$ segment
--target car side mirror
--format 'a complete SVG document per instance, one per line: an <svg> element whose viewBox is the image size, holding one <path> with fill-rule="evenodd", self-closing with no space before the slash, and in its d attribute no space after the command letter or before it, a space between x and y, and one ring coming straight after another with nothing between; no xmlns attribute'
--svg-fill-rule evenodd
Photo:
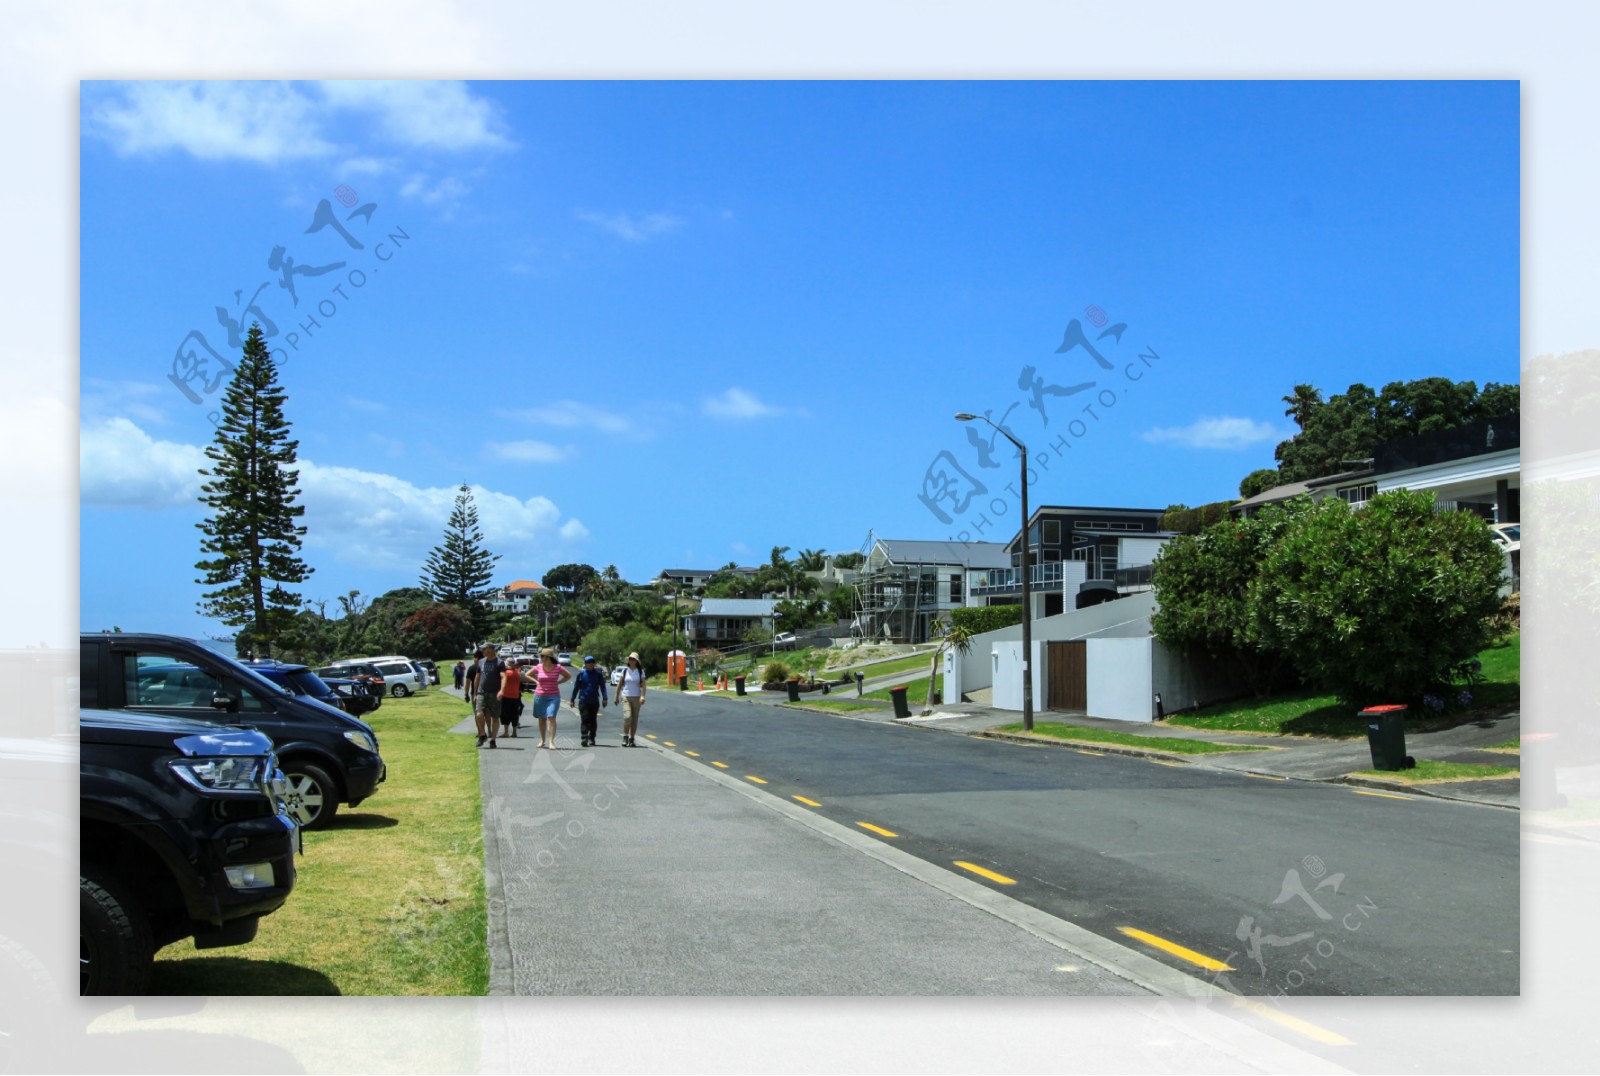
<svg viewBox="0 0 1600 1076"><path fill-rule="evenodd" d="M238 699L234 696L220 691L213 694L211 702L212 707L229 713L236 712L239 708Z"/></svg>

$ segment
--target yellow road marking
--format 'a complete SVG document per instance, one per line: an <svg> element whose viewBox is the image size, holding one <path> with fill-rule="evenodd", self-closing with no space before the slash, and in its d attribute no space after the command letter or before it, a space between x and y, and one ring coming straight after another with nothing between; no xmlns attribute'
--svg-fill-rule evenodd
<svg viewBox="0 0 1600 1076"><path fill-rule="evenodd" d="M963 861L954 861L954 865L998 883L1008 885L1016 884L1015 880L972 863Z"/></svg>
<svg viewBox="0 0 1600 1076"><path fill-rule="evenodd" d="M1124 934L1200 967L1213 971L1228 971L1235 970L1228 965L1153 934L1127 926L1119 926L1117 929Z"/></svg>
<svg viewBox="0 0 1600 1076"><path fill-rule="evenodd" d="M654 734L647 734L647 738L653 739L657 739L656 735Z"/></svg>
<svg viewBox="0 0 1600 1076"><path fill-rule="evenodd" d="M802 803L812 807L820 807L822 804L802 796L794 795L792 798Z"/></svg>
<svg viewBox="0 0 1600 1076"><path fill-rule="evenodd" d="M858 822L857 825L870 831L886 837L897 837L898 834L878 826L865 822Z"/></svg>
<svg viewBox="0 0 1600 1076"><path fill-rule="evenodd" d="M759 784L767 784L767 781L758 777L751 775L746 775L746 779Z"/></svg>
<svg viewBox="0 0 1600 1076"><path fill-rule="evenodd" d="M1281 781L1287 779L1280 776L1261 774L1246 772L1244 776L1260 779L1277 780Z"/></svg>
<svg viewBox="0 0 1600 1076"><path fill-rule="evenodd" d="M674 747L676 746L675 743L668 741L662 741L665 746Z"/></svg>
<svg viewBox="0 0 1600 1076"><path fill-rule="evenodd" d="M1386 798L1391 798L1401 800L1413 800L1413 796L1367 790L1361 789L1351 789L1357 794Z"/></svg>
<svg viewBox="0 0 1600 1076"><path fill-rule="evenodd" d="M1103 757L1105 753L1079 749L1074 749L1078 753L1095 757Z"/></svg>
<svg viewBox="0 0 1600 1076"><path fill-rule="evenodd" d="M1336 1033L1274 1009L1270 1006L1243 998L1235 998L1231 1001L1237 1006L1326 1045L1353 1045L1352 1040Z"/></svg>
<svg viewBox="0 0 1600 1076"><path fill-rule="evenodd" d="M686 754L692 757L700 757L698 753L692 751L686 750Z"/></svg>
<svg viewBox="0 0 1600 1076"><path fill-rule="evenodd" d="M711 764L719 768L723 768L724 769L729 768L728 764L718 761L713 760Z"/></svg>

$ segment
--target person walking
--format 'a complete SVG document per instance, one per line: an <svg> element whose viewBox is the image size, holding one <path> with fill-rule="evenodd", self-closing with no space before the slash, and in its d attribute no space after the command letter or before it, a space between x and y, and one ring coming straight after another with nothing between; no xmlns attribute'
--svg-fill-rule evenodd
<svg viewBox="0 0 1600 1076"><path fill-rule="evenodd" d="M571 702L579 712L581 746L594 746L596 742L598 710L607 705L605 681L593 655L586 655L583 660L583 668L574 679Z"/></svg>
<svg viewBox="0 0 1600 1076"><path fill-rule="evenodd" d="M491 644L482 648L482 659L476 664L477 676L472 679L475 724L480 748L486 741L491 749L496 748L496 734L500 712L500 696L497 686L502 683L504 667L498 657L496 647Z"/></svg>
<svg viewBox="0 0 1600 1076"><path fill-rule="evenodd" d="M465 667L464 662L458 660L453 667L453 678L455 690L461 691L464 683Z"/></svg>
<svg viewBox="0 0 1600 1076"><path fill-rule="evenodd" d="M555 748L556 720L561 700L561 685L573 678L571 672L557 662L555 651L549 647L540 651L540 662L534 669L535 690L533 700L535 717L538 721L541 741L538 747L549 749Z"/></svg>
<svg viewBox="0 0 1600 1076"><path fill-rule="evenodd" d="M617 686L613 701L624 703L623 747L637 747L635 740L640 710L645 696L645 674L638 654L634 651L628 655L622 677Z"/></svg>
<svg viewBox="0 0 1600 1076"><path fill-rule="evenodd" d="M524 683L519 670L512 663L507 663L502 674L502 683L499 693L501 698L500 706L501 735L517 738L523 706L521 699Z"/></svg>

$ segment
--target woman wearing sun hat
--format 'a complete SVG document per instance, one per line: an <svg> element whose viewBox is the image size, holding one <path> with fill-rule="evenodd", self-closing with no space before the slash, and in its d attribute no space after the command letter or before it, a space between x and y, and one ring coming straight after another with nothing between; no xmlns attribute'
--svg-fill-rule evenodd
<svg viewBox="0 0 1600 1076"><path fill-rule="evenodd" d="M613 701L621 701L625 706L623 736L623 747L637 747L635 739L640 709L644 700L646 675L637 651L628 654L622 677L617 686Z"/></svg>

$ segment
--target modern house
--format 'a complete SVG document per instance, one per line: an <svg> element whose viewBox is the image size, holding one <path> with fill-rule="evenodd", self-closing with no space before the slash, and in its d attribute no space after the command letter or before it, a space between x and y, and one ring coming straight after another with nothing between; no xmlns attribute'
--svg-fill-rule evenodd
<svg viewBox="0 0 1600 1076"><path fill-rule="evenodd" d="M489 605L494 612L507 612L517 615L528 613L530 599L533 595L546 592L546 588L535 580L515 580L507 585L490 598Z"/></svg>
<svg viewBox="0 0 1600 1076"><path fill-rule="evenodd" d="M689 649L711 648L722 649L740 642L751 628L758 627L770 633L774 626L775 601L770 599L704 599L698 612L683 616L682 623Z"/></svg>
<svg viewBox="0 0 1600 1076"><path fill-rule="evenodd" d="M1296 497L1305 496L1315 501L1336 496L1357 507L1363 506L1376 492L1372 460L1359 467L1324 477L1277 486L1235 503L1228 508L1230 514L1240 518L1252 518L1268 505L1284 503Z"/></svg>
<svg viewBox="0 0 1600 1076"><path fill-rule="evenodd" d="M663 584L679 586L688 589L698 589L706 585L709 580L724 569L693 569L669 568L662 571L657 578L651 581L651 585ZM731 569L732 574L749 578L757 574L760 569L756 567L740 566Z"/></svg>
<svg viewBox="0 0 1600 1076"><path fill-rule="evenodd" d="M1126 578L1127 569L1147 568L1171 535L1160 528L1165 509L1067 506L1040 506L1029 520L1030 592L1034 618L1051 616L1115 596L1120 573ZM969 577L969 605L1015 604L1021 598L1021 532L1005 544L1006 565Z"/></svg>
<svg viewBox="0 0 1600 1076"><path fill-rule="evenodd" d="M916 643L930 640L933 623L953 608L967 605L968 575L1004 569L1010 562L1004 544L991 542L911 541L874 538L855 584L857 619L851 629L864 639Z"/></svg>

